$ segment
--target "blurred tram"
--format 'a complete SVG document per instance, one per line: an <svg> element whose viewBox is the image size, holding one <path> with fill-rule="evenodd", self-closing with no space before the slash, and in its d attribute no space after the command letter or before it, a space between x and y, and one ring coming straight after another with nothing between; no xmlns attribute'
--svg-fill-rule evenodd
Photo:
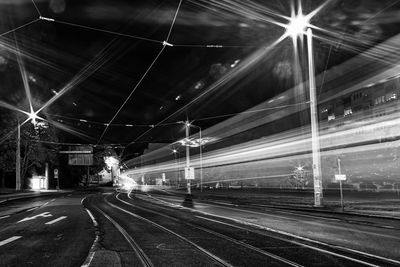
<svg viewBox="0 0 400 267"><path fill-rule="evenodd" d="M313 187L310 125L302 125L301 118L309 115L309 105L292 106L299 98L299 94L295 94L294 88L258 106L267 110L258 114L237 116L203 132L203 138L211 137L218 141L201 146L204 152L200 155L198 146L190 148L190 165L195 168L195 179L192 186L219 187L255 187L308 189ZM318 107L323 188L333 188L337 186L334 177L338 172L338 159L340 159L342 173L347 175L345 187L356 190L399 190L400 184L400 75L396 66L395 73L389 76L385 74L374 82L347 90L339 90L320 98ZM139 184L161 184L182 187L187 186L184 179L185 157L184 149L178 154L171 153L173 144L125 162L129 168L124 174ZM289 107L284 109L266 109L274 105ZM299 99L306 99L303 94ZM397 54L396 61L400 61Z"/></svg>

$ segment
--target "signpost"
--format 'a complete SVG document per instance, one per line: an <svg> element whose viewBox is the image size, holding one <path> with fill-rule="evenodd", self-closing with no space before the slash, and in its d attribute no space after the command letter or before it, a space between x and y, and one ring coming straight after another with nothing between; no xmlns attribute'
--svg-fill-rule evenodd
<svg viewBox="0 0 400 267"><path fill-rule="evenodd" d="M337 159L338 163L338 172L340 173L335 175L335 180L340 182L340 190L341 202L341 206L342 212L344 211L343 194L342 185L342 181L344 181L346 180L346 176L345 174L341 174L341 167L340 162L341 162L340 158Z"/></svg>
<svg viewBox="0 0 400 267"><path fill-rule="evenodd" d="M194 168L192 167L188 167L190 168L185 167L185 179L188 180L194 180L195 178L194 172Z"/></svg>

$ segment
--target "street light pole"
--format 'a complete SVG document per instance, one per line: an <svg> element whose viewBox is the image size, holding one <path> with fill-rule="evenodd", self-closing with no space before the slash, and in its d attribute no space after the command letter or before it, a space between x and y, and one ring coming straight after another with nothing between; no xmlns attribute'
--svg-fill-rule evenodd
<svg viewBox="0 0 400 267"><path fill-rule="evenodd" d="M186 144L186 175L188 175L190 171L190 148L188 144ZM188 142L189 138L189 130L190 124L187 120L185 124L186 139ZM187 178L189 177L185 177L187 180L187 191L188 195L191 195L191 186L190 179Z"/></svg>
<svg viewBox="0 0 400 267"><path fill-rule="evenodd" d="M199 128L199 132L200 142L199 146L200 158L200 187L202 193L203 190L203 174L202 153L202 132L200 126Z"/></svg>
<svg viewBox="0 0 400 267"><path fill-rule="evenodd" d="M200 185L201 193L203 190L203 174L202 151L202 146L203 142L202 137L202 131L201 127L196 125L191 124L189 125L195 127L199 129L199 148L200 166Z"/></svg>
<svg viewBox="0 0 400 267"><path fill-rule="evenodd" d="M20 125L19 120L16 122L18 123L17 128L17 137L16 156L16 189L17 191L21 190L21 166L20 147L20 138L21 140Z"/></svg>
<svg viewBox="0 0 400 267"><path fill-rule="evenodd" d="M314 192L314 206L319 207L323 206L322 176L321 165L320 150L319 137L318 114L316 94L315 78L314 67L314 60L312 46L312 29L308 27L307 32L308 61L309 73L309 84L311 123L312 152L313 164Z"/></svg>

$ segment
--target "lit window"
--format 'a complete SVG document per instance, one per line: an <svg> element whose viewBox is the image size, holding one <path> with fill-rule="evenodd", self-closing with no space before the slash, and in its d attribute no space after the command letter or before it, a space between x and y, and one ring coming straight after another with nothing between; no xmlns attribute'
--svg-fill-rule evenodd
<svg viewBox="0 0 400 267"><path fill-rule="evenodd" d="M344 116L347 116L352 114L352 108L350 107L346 108L344 110Z"/></svg>
<svg viewBox="0 0 400 267"><path fill-rule="evenodd" d="M328 110L327 108L322 108L321 111L321 113L325 113L329 111Z"/></svg>

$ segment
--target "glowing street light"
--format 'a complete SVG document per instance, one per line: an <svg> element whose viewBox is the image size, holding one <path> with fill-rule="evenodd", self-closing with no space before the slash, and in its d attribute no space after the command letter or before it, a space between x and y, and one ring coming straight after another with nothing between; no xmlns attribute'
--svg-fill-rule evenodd
<svg viewBox="0 0 400 267"><path fill-rule="evenodd" d="M315 75L314 60L312 46L313 48L312 39L313 34L311 29L313 26L309 23L310 19L324 6L320 6L320 7L307 15L303 15L301 6L296 14L293 12L288 24L283 27L287 28L284 36L290 36L293 40L294 44L297 40L297 37L302 37L306 31L307 39L309 84L310 104L311 126L312 154L313 162L312 167L313 171L314 189L314 206L319 207L323 205L322 177L320 152L319 135L318 131L319 129L318 123L317 100L316 96Z"/></svg>
<svg viewBox="0 0 400 267"><path fill-rule="evenodd" d="M289 19L289 23L286 26L286 32L285 34L295 39L298 37L303 35L308 27L312 25L309 24L310 16L311 15L304 16L301 11L301 9L300 9L297 15L291 15L293 16Z"/></svg>
<svg viewBox="0 0 400 267"><path fill-rule="evenodd" d="M32 124L36 125L37 123L37 119L41 118L38 116L37 117L37 113L36 113L32 110L28 115L28 119L30 120Z"/></svg>

